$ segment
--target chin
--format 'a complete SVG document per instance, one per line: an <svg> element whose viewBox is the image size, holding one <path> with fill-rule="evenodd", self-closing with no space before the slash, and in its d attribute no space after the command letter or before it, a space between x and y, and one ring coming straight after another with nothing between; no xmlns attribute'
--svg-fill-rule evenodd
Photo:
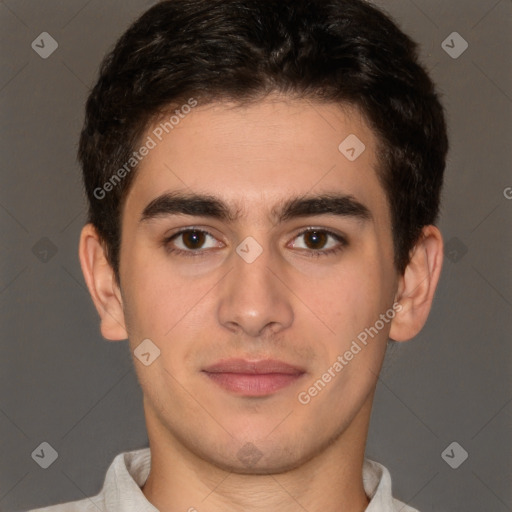
<svg viewBox="0 0 512 512"><path fill-rule="evenodd" d="M274 453L271 457L264 455L256 455L255 460L239 459L238 454L231 458L227 459L223 457L212 457L209 462L225 471L236 474L245 475L273 475L285 473L300 467L303 462L303 458L290 456L284 458L279 454Z"/></svg>
<svg viewBox="0 0 512 512"><path fill-rule="evenodd" d="M281 436L268 439L262 438L244 442L237 440L236 445L231 438L226 445L217 445L215 452L211 452L212 444L201 447L195 446L196 455L213 465L225 471L243 475L273 475L285 473L298 468L322 452L330 443L331 439L321 439L317 436L308 443L307 439L297 439L292 433L286 433ZM196 452L199 447L200 453ZM204 450L207 446L208 450Z"/></svg>

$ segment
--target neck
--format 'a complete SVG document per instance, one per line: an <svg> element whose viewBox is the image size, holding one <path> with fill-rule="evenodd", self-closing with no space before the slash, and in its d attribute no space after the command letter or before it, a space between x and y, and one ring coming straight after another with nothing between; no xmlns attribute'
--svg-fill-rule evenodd
<svg viewBox="0 0 512 512"><path fill-rule="evenodd" d="M150 474L142 489L146 499L162 512L204 511L213 512L233 512L243 510L249 512L266 511L295 512L299 510L330 512L363 512L367 508L369 501L364 491L362 476L364 453L373 397L372 392L363 406L348 426L333 443L309 459L284 472L276 474L240 474L224 470L193 454L168 431L150 411L146 408L146 420L152 457Z"/></svg>

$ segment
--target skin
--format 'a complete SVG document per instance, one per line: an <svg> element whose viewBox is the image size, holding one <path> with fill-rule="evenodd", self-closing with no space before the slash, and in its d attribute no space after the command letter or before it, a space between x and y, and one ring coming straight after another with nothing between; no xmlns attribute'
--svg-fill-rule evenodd
<svg viewBox="0 0 512 512"><path fill-rule="evenodd" d="M331 512L362 512L369 502L362 485L362 465L375 387L389 337L403 342L417 335L427 319L442 265L442 237L435 226L425 227L402 276L394 267L389 204L377 176L376 138L357 109L273 96L243 109L226 103L195 107L141 162L122 211L122 236L119 287L93 225L83 227L79 251L84 276L100 316L102 336L110 340L128 339L132 352L147 337L160 349L160 356L148 367L133 359L144 397L144 408L153 465L142 492L158 509L173 512L191 509L217 511L301 510ZM216 385L200 371L206 366L228 356L252 359L275 358L303 368L306 374L289 386L261 399L232 394ZM140 222L143 209L160 194L174 190L214 195L240 214L233 222L186 215L164 215ZM277 224L269 213L291 197L335 192L350 195L369 209L371 220L328 214L300 217ZM396 302L402 309L306 406L296 398L322 376L360 333L375 323ZM164 239L189 226L207 231L214 237L206 239L202 257L189 257L166 251ZM338 245L331 237L324 245L311 245L311 239L299 233L310 227L326 229L345 236L348 242L339 252L313 257L319 249ZM367 147L352 163L337 148L349 134L355 134ZM236 253L236 248L247 236L255 238L263 252L250 264ZM262 457L252 466L236 455L249 442ZM185 239L178 237L169 246L186 250Z"/></svg>

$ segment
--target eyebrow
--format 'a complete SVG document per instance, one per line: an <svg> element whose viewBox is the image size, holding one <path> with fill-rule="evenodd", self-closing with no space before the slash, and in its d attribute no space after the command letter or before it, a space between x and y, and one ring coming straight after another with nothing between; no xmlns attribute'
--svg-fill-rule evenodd
<svg viewBox="0 0 512 512"><path fill-rule="evenodd" d="M205 194L200 194L177 192L169 192L161 195L152 200L144 209L139 222L145 222L156 218L174 215L186 215L204 217L208 217L227 222L234 222L241 217L242 208L233 209L226 203L217 197ZM373 218L369 208L357 200L353 196L341 194L323 194L311 196L299 196L291 198L271 210L270 215L274 222L281 223L296 218L320 215L333 215L352 218L362 221L369 221Z"/></svg>

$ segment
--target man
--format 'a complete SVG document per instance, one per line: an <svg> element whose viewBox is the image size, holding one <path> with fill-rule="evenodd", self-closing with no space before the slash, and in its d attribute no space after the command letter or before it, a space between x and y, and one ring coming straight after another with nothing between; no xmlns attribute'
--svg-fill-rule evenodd
<svg viewBox="0 0 512 512"><path fill-rule="evenodd" d="M156 4L132 25L103 63L98 82L89 96L79 152L89 204L89 222L82 230L79 253L85 279L101 319L101 333L108 340L128 339L141 387L150 448L116 456L98 496L41 510L52 511L268 511L379 512L416 510L393 498L389 473L383 465L363 457L376 383L389 339L399 342L413 338L426 322L442 266L442 237L435 225L448 144L443 111L431 81L417 60L416 45L383 13L361 0L312 1L300 0L172 0Z"/></svg>

